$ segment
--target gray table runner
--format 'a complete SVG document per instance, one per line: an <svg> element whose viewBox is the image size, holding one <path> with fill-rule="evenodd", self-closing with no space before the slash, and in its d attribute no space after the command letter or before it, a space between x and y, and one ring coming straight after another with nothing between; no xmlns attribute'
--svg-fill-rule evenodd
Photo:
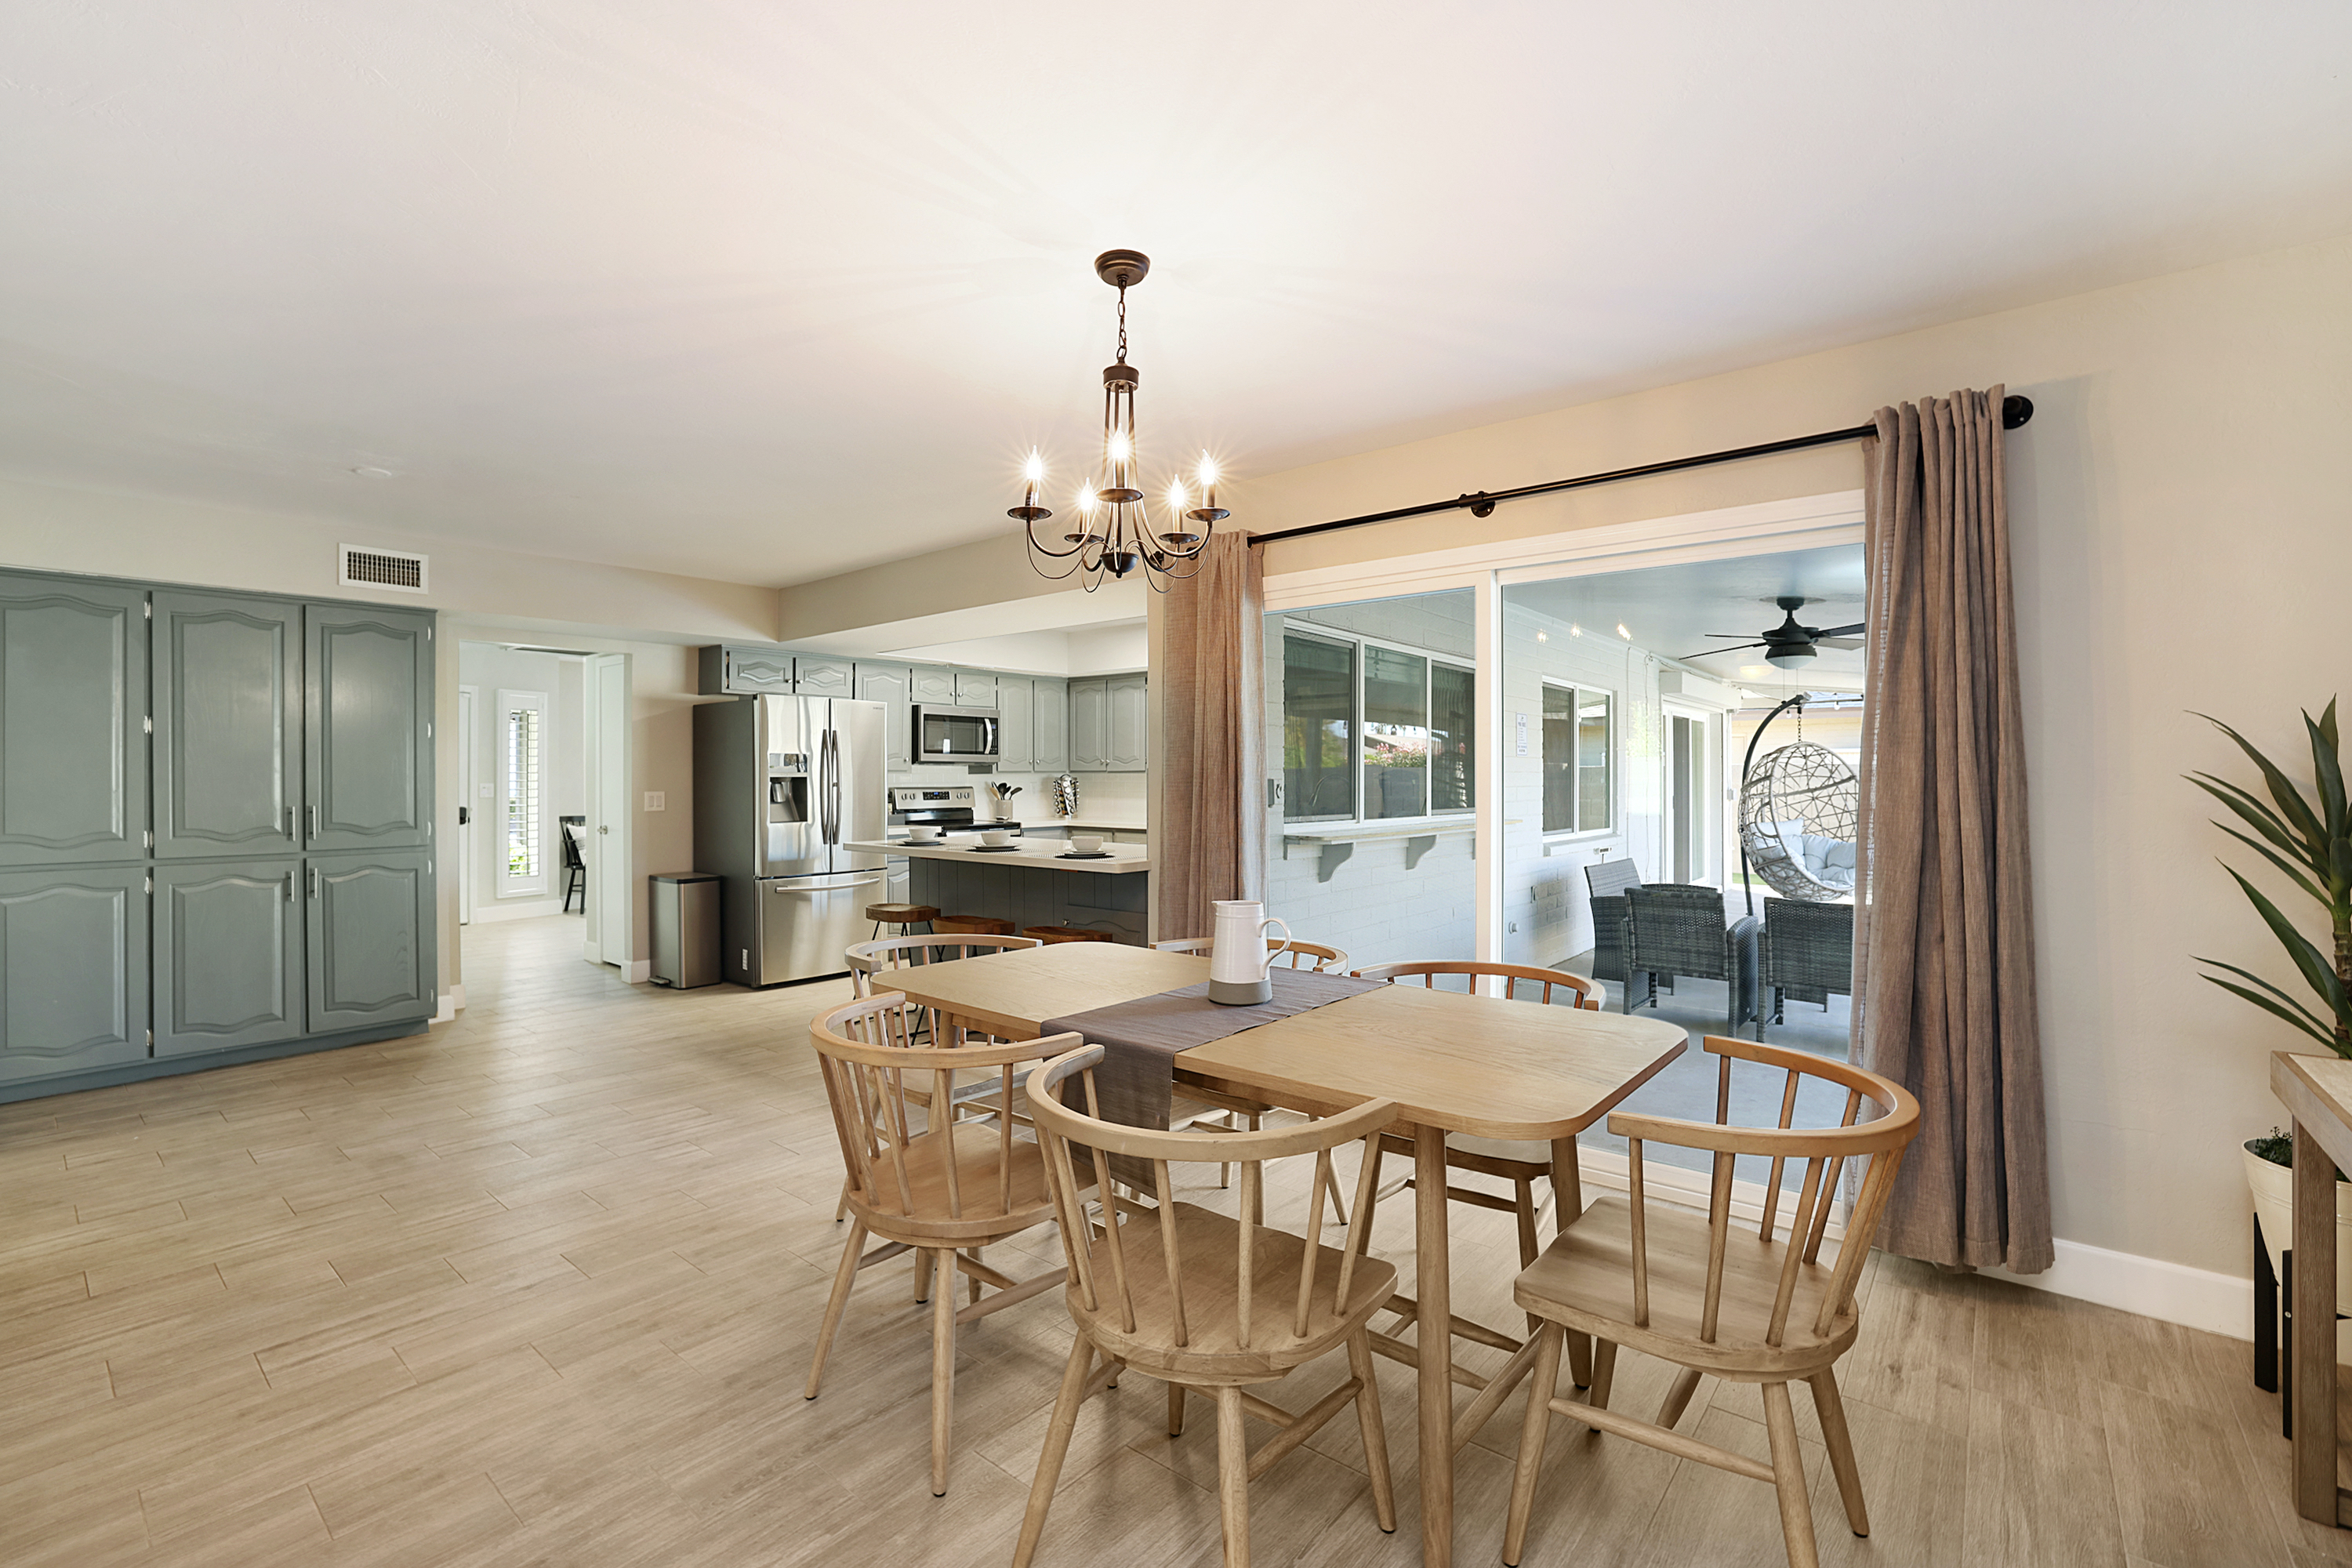
<svg viewBox="0 0 2352 1568"><path fill-rule="evenodd" d="M1043 1022L1043 1035L1076 1032L1087 1043L1102 1045L1106 1058L1094 1073L1100 1114L1107 1121L1157 1130L1167 1129L1173 1093L1172 1061L1179 1052L1344 999L1384 983L1278 967L1271 972L1272 1000L1254 1006L1227 1006L1207 1001L1207 983ZM1121 1157L1114 1159L1115 1177L1148 1188L1152 1181L1148 1165ZM1083 1088L1066 1085L1066 1100L1076 1109L1084 1110Z"/></svg>

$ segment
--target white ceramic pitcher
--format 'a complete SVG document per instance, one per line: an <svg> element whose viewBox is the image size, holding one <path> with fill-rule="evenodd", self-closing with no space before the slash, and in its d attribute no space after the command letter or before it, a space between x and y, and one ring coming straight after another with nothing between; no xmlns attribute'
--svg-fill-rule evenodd
<svg viewBox="0 0 2352 1568"><path fill-rule="evenodd" d="M1215 1003L1235 1005L1261 1005L1271 1000L1270 971L1281 950L1267 947L1266 928L1279 927L1283 942L1290 941L1286 924L1278 918L1265 916L1260 900L1215 901L1208 999Z"/></svg>

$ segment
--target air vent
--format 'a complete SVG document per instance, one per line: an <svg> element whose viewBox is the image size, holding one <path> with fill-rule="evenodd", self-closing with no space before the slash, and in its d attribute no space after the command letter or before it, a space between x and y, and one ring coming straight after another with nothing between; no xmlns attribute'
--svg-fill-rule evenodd
<svg viewBox="0 0 2352 1568"><path fill-rule="evenodd" d="M341 548L341 585L353 587L367 587L421 593L427 591L427 556L417 553L344 544Z"/></svg>

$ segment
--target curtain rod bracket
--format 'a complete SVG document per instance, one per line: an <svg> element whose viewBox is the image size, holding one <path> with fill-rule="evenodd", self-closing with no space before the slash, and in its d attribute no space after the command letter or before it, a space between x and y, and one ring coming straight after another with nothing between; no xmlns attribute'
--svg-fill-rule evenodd
<svg viewBox="0 0 2352 1568"><path fill-rule="evenodd" d="M2003 430L2014 430L2029 423L2033 415L2034 405L2030 398L2020 395L2011 395L2004 397L2001 411L2001 419Z"/></svg>
<svg viewBox="0 0 2352 1568"><path fill-rule="evenodd" d="M1474 493L1466 493L1458 497L1454 504L1458 507L1469 510L1474 516L1482 519L1491 516L1496 509L1497 500L1485 491Z"/></svg>

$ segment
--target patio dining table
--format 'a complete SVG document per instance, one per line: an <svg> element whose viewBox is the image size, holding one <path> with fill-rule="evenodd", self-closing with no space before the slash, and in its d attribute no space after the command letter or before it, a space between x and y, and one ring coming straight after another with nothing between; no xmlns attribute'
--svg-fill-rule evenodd
<svg viewBox="0 0 2352 1568"><path fill-rule="evenodd" d="M1182 1051L1173 1058L1175 1083L1306 1112L1328 1113L1385 1097L1399 1104L1398 1131L1414 1143L1416 1346L1390 1342L1388 1352L1416 1366L1423 1563L1438 1568L1453 1561L1454 1454L1531 1366L1533 1344L1452 1315L1445 1138L1450 1133L1549 1142L1560 1178L1560 1213L1580 1211L1575 1138L1686 1048L1685 1031L1664 1021L1408 986L1382 985ZM1046 1021L1192 986L1208 978L1206 957L1111 944L1069 942L892 971L888 982L913 1001L973 1028L1008 1038L1036 1037ZM1490 1379L1455 1369L1451 1351L1452 1333L1513 1352L1510 1363ZM1432 1324L1447 1325L1444 1355L1423 1354ZM1457 1417L1453 1389L1458 1380L1476 1392Z"/></svg>

